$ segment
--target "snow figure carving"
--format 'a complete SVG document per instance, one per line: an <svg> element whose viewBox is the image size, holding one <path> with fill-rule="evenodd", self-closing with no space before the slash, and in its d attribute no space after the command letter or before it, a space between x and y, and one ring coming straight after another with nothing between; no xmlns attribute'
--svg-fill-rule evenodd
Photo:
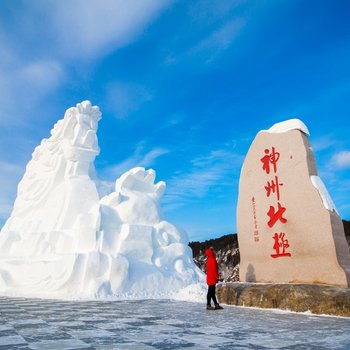
<svg viewBox="0 0 350 350"><path fill-rule="evenodd" d="M124 276L125 283L119 278L116 282L112 277L111 282L112 292L120 291L124 293L135 294L142 290L144 295L158 293L164 294L173 288L177 289L198 279L200 273L195 267L191 257L192 253L188 245L188 240L185 233L181 232L168 222L162 220L162 215L159 205L159 201L165 190L165 182L160 182L154 185L155 173L152 169L147 171L143 168L134 168L123 175L116 181L115 192L101 199L101 234L100 238L101 252L117 257L119 262L111 267L124 272L120 274L111 272L112 276Z"/></svg>
<svg viewBox="0 0 350 350"><path fill-rule="evenodd" d="M164 181L154 185L155 171L140 168L132 169L116 181L116 191L100 200L95 183L89 175L94 172L93 162L99 151L96 133L101 114L98 107L92 106L89 101L85 101L67 110L63 119L57 122L51 132L51 137L43 140L35 150L18 187L18 192L12 213L0 233L0 293L10 295L57 297L93 297L130 295L135 298L149 296L168 296L175 291L201 280L202 275L194 264L186 235L162 219L159 202L165 188Z"/></svg>
<svg viewBox="0 0 350 350"><path fill-rule="evenodd" d="M237 212L237 227L241 258L240 267L240 281L253 282L319 283L346 286L350 285L350 257L341 220L331 199L322 181L318 176L314 155L308 137L308 129L298 118L275 124L275 125L258 133L248 152L241 171Z"/></svg>

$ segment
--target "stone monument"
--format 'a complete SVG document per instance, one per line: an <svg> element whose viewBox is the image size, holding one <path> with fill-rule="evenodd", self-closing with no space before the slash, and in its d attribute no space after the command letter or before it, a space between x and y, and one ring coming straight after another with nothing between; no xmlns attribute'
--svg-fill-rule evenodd
<svg viewBox="0 0 350 350"><path fill-rule="evenodd" d="M314 155L308 137L309 133L306 126L299 119L292 119L275 125L258 133L249 150L243 165L240 179L237 212L237 225L239 245L241 257L240 268L240 282L287 283L314 283L335 285L347 287L350 281L350 256L341 219L322 181L318 176Z"/></svg>

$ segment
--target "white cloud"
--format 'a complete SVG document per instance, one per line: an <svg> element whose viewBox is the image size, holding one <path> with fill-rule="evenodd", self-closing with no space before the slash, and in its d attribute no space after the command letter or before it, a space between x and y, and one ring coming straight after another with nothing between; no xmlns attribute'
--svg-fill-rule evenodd
<svg viewBox="0 0 350 350"><path fill-rule="evenodd" d="M164 201L166 205L169 205L173 207L182 205L190 201L205 197L205 196L217 186L218 188L224 186L233 186L235 179L235 173L239 172L243 162L243 156L224 149L212 150L208 155L198 157L192 160L193 167L188 173L178 174L168 181L167 190Z"/></svg>
<svg viewBox="0 0 350 350"><path fill-rule="evenodd" d="M64 70L58 62L53 60L35 61L24 64L19 62L10 66L0 64L0 103L1 107L0 118L0 123L10 124L20 122L17 120L19 108L22 112L26 109L30 109L34 105L39 104L42 99L59 87L64 80L66 75Z"/></svg>
<svg viewBox="0 0 350 350"><path fill-rule="evenodd" d="M115 165L109 166L105 168L100 171L101 177L109 180L111 179L115 180L125 172L135 167L143 167L147 168L151 166L155 163L156 159L165 154L169 153L169 150L162 148L155 148L145 153L142 144L139 144L136 148L134 154L120 163Z"/></svg>
<svg viewBox="0 0 350 350"><path fill-rule="evenodd" d="M179 54L173 53L169 54L165 59L165 65L171 65L176 64L183 60L191 59L195 58L197 63L201 57L205 64L210 64L222 55L225 51L231 47L239 36L246 24L246 19L242 17L236 17L238 18L231 19L227 21L222 25L213 29L204 39L200 35L200 41L196 43L191 47Z"/></svg>
<svg viewBox="0 0 350 350"><path fill-rule="evenodd" d="M129 84L118 82L113 82L108 86L106 95L108 108L110 109L117 118L125 118L131 113L137 110L142 104L151 100L153 94L144 87L140 85L134 84L129 83Z"/></svg>
<svg viewBox="0 0 350 350"><path fill-rule="evenodd" d="M0 124L12 125L23 122L19 117L19 113L26 114L27 110L31 110L47 96L60 86L66 80L66 73L64 68L60 62L53 58L38 59L22 58L20 47L16 47L3 36L0 29L0 45L1 49L4 53L4 59L0 60L0 103L1 107L0 114Z"/></svg>
<svg viewBox="0 0 350 350"><path fill-rule="evenodd" d="M237 38L245 23L242 19L235 19L226 23L221 27L212 32L209 36L200 42L193 50L194 52L208 50L212 51L212 55L216 55L218 53L227 49L233 42Z"/></svg>
<svg viewBox="0 0 350 350"><path fill-rule="evenodd" d="M198 1L190 2L189 13L193 20L198 23L202 23L205 22L209 24L224 20L224 19L230 17L243 3L244 5L245 0L230 0L220 1L204 0Z"/></svg>
<svg viewBox="0 0 350 350"><path fill-rule="evenodd" d="M332 159L332 163L338 168L349 168L350 166L350 151L342 151L333 155Z"/></svg>
<svg viewBox="0 0 350 350"><path fill-rule="evenodd" d="M56 1L52 0L50 1L40 2L40 7L45 6L42 11L52 19L52 24L54 33L61 52L64 56L76 58L95 57L118 48L122 47L131 42L140 35L150 21L152 21L162 10L170 4L170 0L128 0L127 2L123 0L88 0Z"/></svg>
<svg viewBox="0 0 350 350"><path fill-rule="evenodd" d="M333 147L339 143L338 141L334 139L335 138L330 135L326 135L318 137L312 140L311 146L312 144L312 149L316 152L325 150L331 148L329 147Z"/></svg>
<svg viewBox="0 0 350 350"><path fill-rule="evenodd" d="M32 112L41 106L47 96L61 86L70 75L76 64L79 63L79 69L86 63L95 63L97 59L136 40L142 34L146 27L172 1L144 0L130 0L126 2L122 0L82 0L60 1L50 0L44 1L34 0L27 3L21 3L16 11L12 13L13 17L11 21L0 23L0 46L1 50L0 71L0 103L2 107L0 113L0 123L17 122L19 101L22 107ZM129 88L125 93L116 97L125 97L122 101L123 113L135 109L135 100L139 97L144 100L150 97L137 90Z"/></svg>
<svg viewBox="0 0 350 350"><path fill-rule="evenodd" d="M52 60L46 61L37 61L31 62L23 67L18 73L18 78L22 83L26 83L31 84L32 89L34 87L41 90L54 89L59 85L63 78L65 74L63 69L59 62Z"/></svg>
<svg viewBox="0 0 350 350"><path fill-rule="evenodd" d="M179 111L174 113L173 114L164 120L160 127L153 131L156 133L162 131L166 129L171 128L180 124L186 119L186 114L183 112Z"/></svg>

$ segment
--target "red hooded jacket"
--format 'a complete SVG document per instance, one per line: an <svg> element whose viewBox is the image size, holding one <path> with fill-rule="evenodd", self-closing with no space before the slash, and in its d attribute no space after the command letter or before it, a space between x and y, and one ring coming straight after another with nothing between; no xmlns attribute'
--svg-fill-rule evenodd
<svg viewBox="0 0 350 350"><path fill-rule="evenodd" d="M207 257L206 270L206 281L208 285L213 285L217 283L218 281L219 276L218 271L218 267L214 252L213 250L209 248L205 252L208 258Z"/></svg>

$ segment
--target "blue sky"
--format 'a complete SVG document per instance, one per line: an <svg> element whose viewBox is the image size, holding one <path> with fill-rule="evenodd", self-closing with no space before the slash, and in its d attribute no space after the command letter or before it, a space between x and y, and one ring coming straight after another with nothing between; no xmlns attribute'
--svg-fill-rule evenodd
<svg viewBox="0 0 350 350"><path fill-rule="evenodd" d="M232 1L104 0L38 1L1 0L0 5L0 198L0 225L9 217L16 194L16 188L34 149L63 115L66 109L86 99L99 106L103 114L98 133L101 152L95 163L99 178L107 183L112 182L125 171L137 165L157 170L157 180L166 180L167 188L162 204L165 218L187 231L190 240L202 240L236 232L235 214L240 170L246 153L257 132L283 120L299 118L308 126L320 176L325 183L343 219L350 219L349 189L350 185L350 28L349 23L350 3L346 1L312 1L282 0Z"/></svg>

